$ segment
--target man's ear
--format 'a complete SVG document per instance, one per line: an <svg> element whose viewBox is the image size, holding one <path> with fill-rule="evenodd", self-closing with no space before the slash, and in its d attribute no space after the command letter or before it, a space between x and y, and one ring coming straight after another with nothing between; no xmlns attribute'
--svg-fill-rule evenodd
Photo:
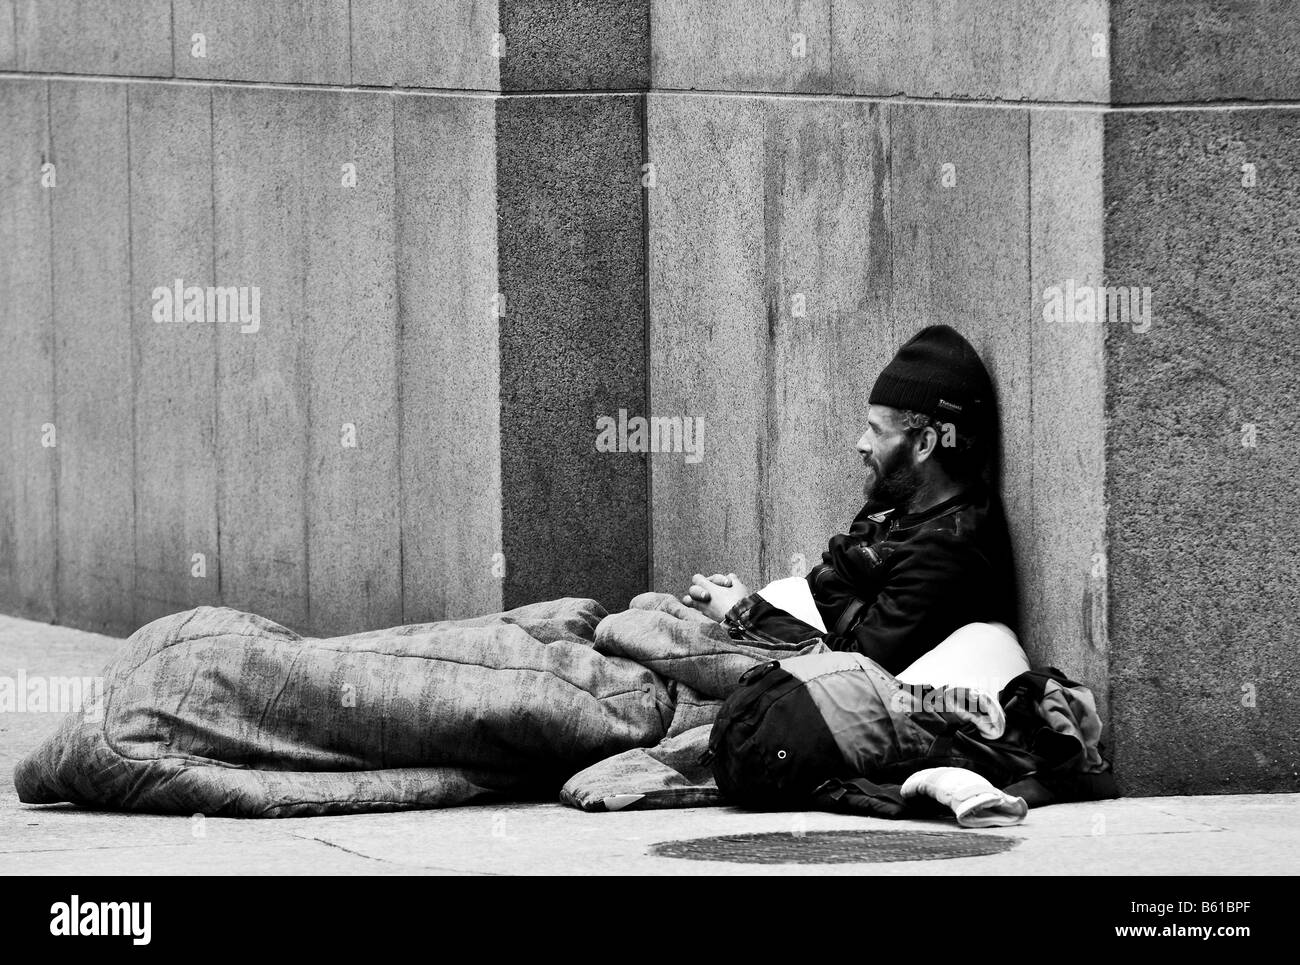
<svg viewBox="0 0 1300 965"><path fill-rule="evenodd" d="M932 455L939 444L939 436L936 430L930 426L926 426L916 437L914 444L914 454L917 464L927 461Z"/></svg>

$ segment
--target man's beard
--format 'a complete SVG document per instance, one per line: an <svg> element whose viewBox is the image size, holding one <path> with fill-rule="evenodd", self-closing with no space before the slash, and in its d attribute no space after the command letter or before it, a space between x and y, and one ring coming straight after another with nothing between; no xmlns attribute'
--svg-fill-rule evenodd
<svg viewBox="0 0 1300 965"><path fill-rule="evenodd" d="M897 457L891 465L881 466L881 475L876 475L873 470L864 487L864 496L868 502L874 501L887 506L906 508L921 487L921 476L918 465L910 458L910 453L905 450L898 452Z"/></svg>

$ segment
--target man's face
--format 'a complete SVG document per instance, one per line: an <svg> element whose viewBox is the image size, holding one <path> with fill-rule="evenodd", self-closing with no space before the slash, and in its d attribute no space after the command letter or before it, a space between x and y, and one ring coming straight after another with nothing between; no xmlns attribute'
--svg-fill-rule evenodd
<svg viewBox="0 0 1300 965"><path fill-rule="evenodd" d="M905 506L920 487L920 471L914 455L911 436L902 427L899 410L887 406L873 405L868 408L867 428L857 443L866 471L863 494L868 502L874 499L889 505Z"/></svg>

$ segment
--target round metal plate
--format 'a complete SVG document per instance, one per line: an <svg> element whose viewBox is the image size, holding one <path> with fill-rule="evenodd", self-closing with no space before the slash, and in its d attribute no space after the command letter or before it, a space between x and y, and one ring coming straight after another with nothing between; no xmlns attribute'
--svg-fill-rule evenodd
<svg viewBox="0 0 1300 965"><path fill-rule="evenodd" d="M649 852L655 856L696 860L760 864L871 863L946 859L997 854L1013 849L1022 839L962 831L954 832L893 831L811 831L800 834L782 832L742 834L664 842L653 846Z"/></svg>

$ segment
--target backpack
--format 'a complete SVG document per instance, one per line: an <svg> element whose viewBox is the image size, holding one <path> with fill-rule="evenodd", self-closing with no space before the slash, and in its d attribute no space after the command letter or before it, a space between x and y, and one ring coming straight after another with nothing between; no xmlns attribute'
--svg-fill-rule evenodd
<svg viewBox="0 0 1300 965"><path fill-rule="evenodd" d="M1031 669L1010 681L997 697L1006 723L1000 737L989 738L967 713L952 705L952 698L973 695L959 688L908 688L868 658L852 652L829 652L769 661L747 670L718 711L704 758L722 794L734 804L753 809L822 808L898 816L896 787L915 771L951 765L975 771L1006 792L1024 797L1031 807L1053 802L1118 796L1099 746L1091 750L1070 728L1068 719L1057 719L1055 728L1040 711L1051 692L1053 708L1064 706L1061 690L1067 688L1088 698L1072 706L1084 717L1092 694L1054 668ZM1093 729L1101 729L1093 710Z"/></svg>

